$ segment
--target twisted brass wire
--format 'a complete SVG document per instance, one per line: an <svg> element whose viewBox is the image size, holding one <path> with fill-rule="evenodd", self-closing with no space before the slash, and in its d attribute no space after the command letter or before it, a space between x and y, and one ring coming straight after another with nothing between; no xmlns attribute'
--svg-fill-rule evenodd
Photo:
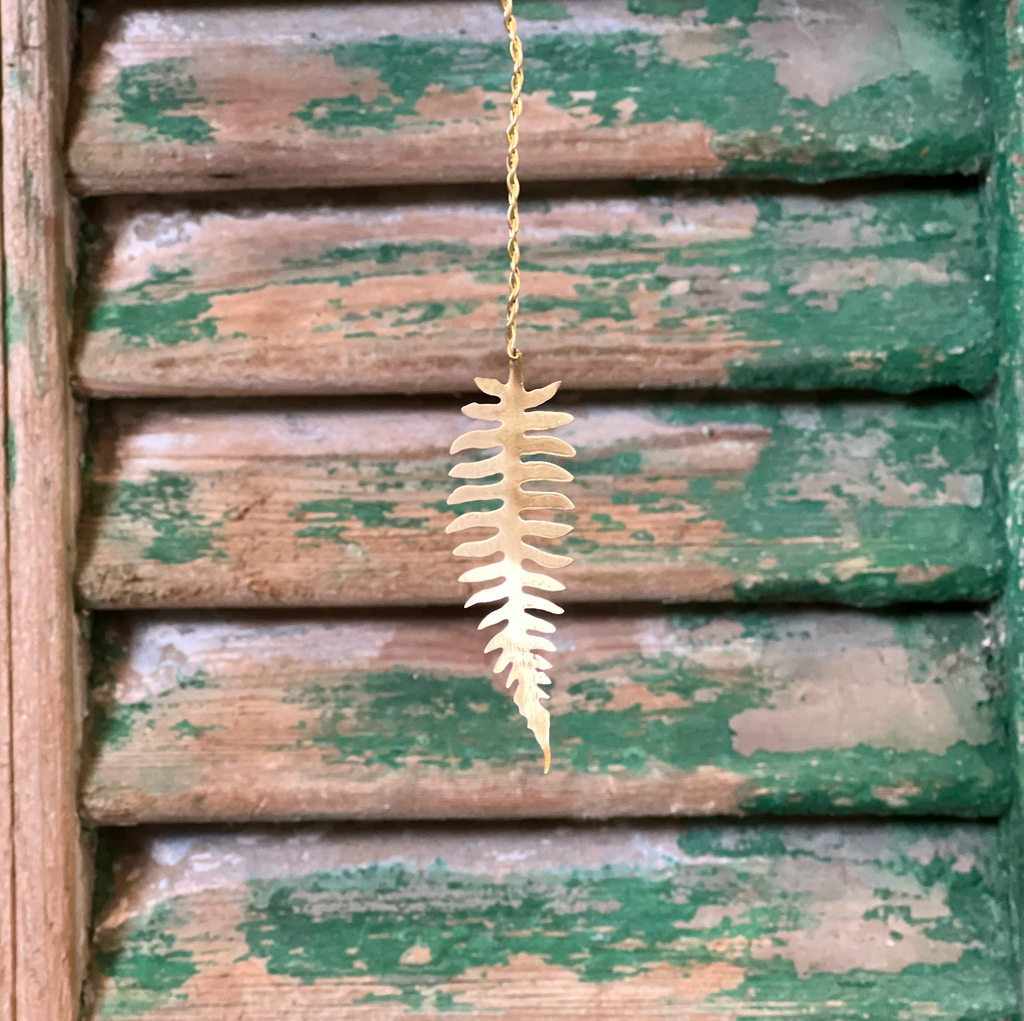
<svg viewBox="0 0 1024 1021"><path fill-rule="evenodd" d="M509 237L507 248L510 266L509 278L509 293L505 334L508 354L511 359L518 359L521 354L516 343L517 332L516 319L519 307L520 279L519 265L520 255L518 238L519 226L518 202L520 189L517 173L519 158L519 123L522 107L521 96L524 77L522 44L517 33L517 24L513 12L513 0L502 0L505 27L509 37L509 48L513 63L511 86L510 118L507 133L508 150L507 159L508 223Z"/></svg>

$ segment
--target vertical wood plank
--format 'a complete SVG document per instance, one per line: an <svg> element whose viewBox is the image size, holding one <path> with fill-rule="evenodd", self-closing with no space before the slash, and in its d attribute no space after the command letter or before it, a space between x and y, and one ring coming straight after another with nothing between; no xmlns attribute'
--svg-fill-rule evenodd
<svg viewBox="0 0 1024 1021"><path fill-rule="evenodd" d="M8 469L9 447L6 366L6 337L0 328L0 347L4 355L0 359L0 1015L14 1020L14 944L13 770L11 720L10 592L7 497L11 481Z"/></svg>
<svg viewBox="0 0 1024 1021"><path fill-rule="evenodd" d="M1018 942L1024 930L1024 784L1024 599L1024 379L1024 108L1020 105L1024 95L1024 18L1018 0L1004 0L990 5L989 72L997 98L996 151L993 166L993 211L998 217L999 239L998 280L1004 351L999 381L1001 446L1007 489L1006 528L1011 555L1003 605L1006 622L1005 664L1011 691L1011 734L1015 742L1017 785L1015 805L1002 824L1003 848L1011 874L1011 906ZM1024 977L1019 960L1016 973L1018 1004L1024 1004Z"/></svg>
<svg viewBox="0 0 1024 1021"><path fill-rule="evenodd" d="M1 0L0 5L4 91L2 108L4 253L7 274L6 329L8 348L8 442L12 451L9 508L15 927L15 1016L18 1021L73 1021L79 1000L80 849L75 800L75 627L70 580L72 562L73 462L66 354L69 334L67 241L70 222L61 155L68 65L68 11L62 0Z"/></svg>

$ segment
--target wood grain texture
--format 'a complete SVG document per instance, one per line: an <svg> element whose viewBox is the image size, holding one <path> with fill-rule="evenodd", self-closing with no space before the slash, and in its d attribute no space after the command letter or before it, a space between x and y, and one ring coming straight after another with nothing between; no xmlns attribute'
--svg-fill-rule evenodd
<svg viewBox="0 0 1024 1021"><path fill-rule="evenodd" d="M386 616L133 614L96 619L90 704L91 734L82 771L82 807L91 824L340 818L592 818L684 815L894 813L995 816L1006 808L1012 783L1000 677L989 622L965 611L878 615L842 611L679 614L644 608L631 614L574 610L558 623L551 699L553 767L548 777L508 692L491 676L479 633L469 615Z"/></svg>
<svg viewBox="0 0 1024 1021"><path fill-rule="evenodd" d="M8 414L6 426L9 512L15 885L15 1016L18 1021L73 1021L77 1014L82 978L81 938L84 930L75 767L81 704L75 674L75 625L71 586L77 463L70 450L74 434L69 413L67 350L70 338L69 305L75 245L61 157L70 36L66 6L58 0L2 0L0 10L4 79L2 106L3 150L3 231Z"/></svg>
<svg viewBox="0 0 1024 1021"><path fill-rule="evenodd" d="M104 896L98 905L91 1007L83 1016L145 1021L382 1021L413 1017L621 1021L622 1017L692 1021L768 1016L785 1021L916 1017L998 1021L1015 1015L1005 873L1000 869L993 826L876 825L724 827L704 826L360 829L352 827L222 833L164 830L122 837L112 849Z"/></svg>
<svg viewBox="0 0 1024 1021"><path fill-rule="evenodd" d="M6 341L0 328L0 341L5 356L0 359L0 433L2 437L0 463L0 1015L15 1020L14 920L15 916L14 861L14 758L12 736L11 636L10 619L10 568L8 534L8 494L11 481L8 462L11 438L8 423L6 367Z"/></svg>
<svg viewBox="0 0 1024 1021"><path fill-rule="evenodd" d="M576 528L554 549L576 557L560 574L570 601L626 600L836 599L857 604L987 598L999 590L1004 563L1000 496L993 474L994 436L987 410L975 401L826 403L811 405L655 402L575 403L560 396L553 404L571 410L577 420L558 433L576 447L575 482L563 486L577 510L559 513ZM79 590L87 604L96 608L415 605L464 602L472 588L456 581L462 569L443 530L456 512L445 502L452 489L450 443L471 423L449 404L305 403L298 405L118 402L94 415L87 497L80 530Z"/></svg>
<svg viewBox="0 0 1024 1021"><path fill-rule="evenodd" d="M519 22L526 55L522 158L523 180L738 175L806 180L898 173L927 174L977 169L991 151L977 23L981 6L964 0L937 0L922 6L893 0L754 5L746 0L721 0L702 6L658 0L569 0L524 6ZM237 6L101 6L87 11L70 154L72 185L83 193L146 193L248 188L499 180L504 176L504 135L510 62L500 14L482 0L424 4L409 2Z"/></svg>
<svg viewBox="0 0 1024 1021"><path fill-rule="evenodd" d="M617 188L589 197L552 197L522 204L523 288L520 342L538 379L561 379L568 389L711 387L798 389L867 388L899 392L953 384L976 392L991 379L996 365L995 288L976 190L863 191L850 197L809 192L683 193L640 195ZM407 193L386 193L342 200L310 195L287 200L266 196L212 200L101 200L89 206L91 255L76 341L75 387L91 396L155 396L424 393L471 389L473 377L502 371L506 216L501 196L469 198L448 191L414 203Z"/></svg>

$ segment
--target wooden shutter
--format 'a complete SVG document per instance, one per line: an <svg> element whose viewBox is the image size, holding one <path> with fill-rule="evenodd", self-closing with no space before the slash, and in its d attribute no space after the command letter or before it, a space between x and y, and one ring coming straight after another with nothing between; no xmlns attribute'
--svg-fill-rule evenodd
<svg viewBox="0 0 1024 1021"><path fill-rule="evenodd" d="M503 143L508 62L498 5L476 0L318 4L86 5L75 37L58 10L14 0L3 11L8 498L11 660L0 747L10 734L12 854L0 843L0 926L16 1021L350 1019L435 1016L588 1018L1007 1018L1019 1014L1016 912L1017 437L1019 52L1015 11L995 1L784 3L731 0L519 0L526 52L523 344L529 382L562 378L577 449L568 608L554 677L552 773L547 777L508 696L488 674L448 536L449 446L462 427L458 394L502 365ZM73 604L90 647L87 688L74 620ZM64 66L72 37L79 53L69 89Z"/></svg>

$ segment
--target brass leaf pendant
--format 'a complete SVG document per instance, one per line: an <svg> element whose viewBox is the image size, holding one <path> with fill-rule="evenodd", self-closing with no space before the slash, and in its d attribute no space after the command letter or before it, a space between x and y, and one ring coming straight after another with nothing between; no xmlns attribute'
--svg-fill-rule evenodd
<svg viewBox="0 0 1024 1021"><path fill-rule="evenodd" d="M505 627L488 642L485 651L501 650L493 671L499 674L510 667L506 687L518 682L513 699L544 752L546 774L550 767L550 716L544 705L551 666L542 654L557 649L550 640L530 632L553 633L556 625L530 611L564 612L556 603L526 590L563 591L564 584L524 566L525 560L547 569L563 567L573 560L529 544L525 537L558 538L573 530L570 524L524 518L522 512L552 509L571 510L575 505L562 493L523 490L524 482L569 482L574 477L563 467L546 461L523 461L524 456L542 454L572 458L576 452L570 444L556 437L528 435L572 422L573 416L563 412L529 410L549 400L559 388L559 381L529 392L523 388L521 358L511 360L508 383L478 377L475 381L481 391L500 400L495 404L472 403L461 409L468 417L485 422L498 422L498 429L472 430L462 435L451 447L451 454L473 449L501 448L500 452L483 460L460 463L449 474L460 479L479 479L501 474L501 482L460 486L448 499L448 505L500 499L503 505L495 510L465 512L447 527L449 533L480 527L497 529L492 537L460 544L454 552L457 557L488 557L501 552L501 559L466 571L458 580L468 583L498 582L473 594L465 605L505 601L481 620L480 629L503 623Z"/></svg>

